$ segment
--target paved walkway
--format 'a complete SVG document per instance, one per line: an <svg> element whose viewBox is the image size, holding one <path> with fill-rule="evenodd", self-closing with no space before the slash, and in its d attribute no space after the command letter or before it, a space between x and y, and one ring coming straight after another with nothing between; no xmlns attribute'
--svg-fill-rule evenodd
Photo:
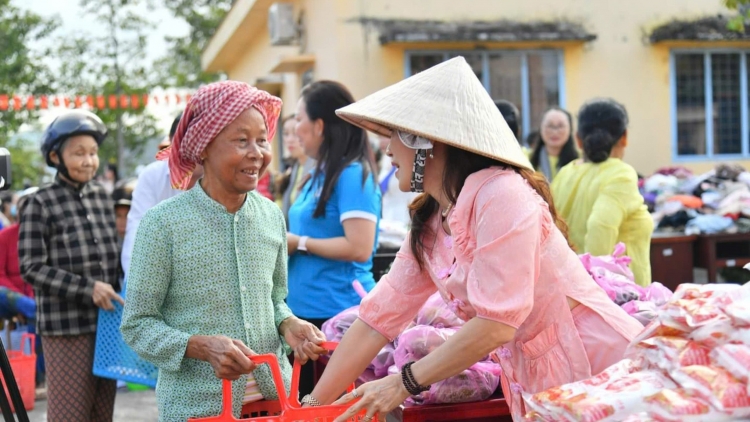
<svg viewBox="0 0 750 422"><path fill-rule="evenodd" d="M135 392L120 389L117 394L115 404L115 409L113 422L153 422L157 421L157 410L154 390ZM46 400L35 401L35 408L29 414L30 422L47 422L46 412L47 408L47 404Z"/></svg>

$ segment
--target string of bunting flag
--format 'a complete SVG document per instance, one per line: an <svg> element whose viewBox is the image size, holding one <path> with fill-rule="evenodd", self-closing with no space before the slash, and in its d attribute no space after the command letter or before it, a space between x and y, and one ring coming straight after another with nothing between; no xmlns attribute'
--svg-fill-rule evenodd
<svg viewBox="0 0 750 422"><path fill-rule="evenodd" d="M27 95L29 96L0 94L0 112L6 111L33 110L43 110L51 108L80 108L86 105L92 109L110 109L133 110L144 108L150 103L165 105L177 105L186 103L191 99L191 94L140 94L106 95L81 95L77 96L55 95Z"/></svg>

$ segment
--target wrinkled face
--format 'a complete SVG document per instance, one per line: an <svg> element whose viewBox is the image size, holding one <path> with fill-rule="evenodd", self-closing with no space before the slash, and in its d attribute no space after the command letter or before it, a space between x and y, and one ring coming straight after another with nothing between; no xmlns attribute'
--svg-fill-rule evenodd
<svg viewBox="0 0 750 422"><path fill-rule="evenodd" d="M416 150L408 148L400 139L395 129L391 135L389 144L386 149L386 153L391 159L392 165L398 169L393 177L397 177L399 184L399 189L403 192L409 192L411 189L411 181Z"/></svg>
<svg viewBox="0 0 750 422"><path fill-rule="evenodd" d="M270 163L272 158L270 143L267 138L267 129L262 114L256 109L252 107L242 112L235 120L225 127L213 141L209 143L202 155L204 175L204 179L222 187L228 194L244 194L256 189L258 182Z"/></svg>
<svg viewBox="0 0 750 422"><path fill-rule="evenodd" d="M115 207L116 221L116 228L119 239L124 239L126 231L127 221L127 217L130 207L128 206L121 205Z"/></svg>
<svg viewBox="0 0 750 422"><path fill-rule="evenodd" d="M555 147L562 147L566 143L570 136L571 132L571 128L566 114L558 110L549 110L544 117L541 126L541 138L546 146Z"/></svg>
<svg viewBox="0 0 750 422"><path fill-rule="evenodd" d="M296 132L296 119L289 119L284 123L283 128L282 137L284 146L287 150L292 158L297 159L301 158L305 153Z"/></svg>
<svg viewBox="0 0 750 422"><path fill-rule="evenodd" d="M61 150L63 161L73 182L82 183L86 183L94 178L99 166L98 145L93 137L89 135L79 135L68 138L64 143ZM54 151L50 153L50 157L53 163L59 164L59 158Z"/></svg>
<svg viewBox="0 0 750 422"><path fill-rule="evenodd" d="M300 143L306 155L311 158L317 159L320 148L323 142L323 121L319 119L315 121L311 121L307 113L305 100L302 97L298 102L296 116L296 133Z"/></svg>

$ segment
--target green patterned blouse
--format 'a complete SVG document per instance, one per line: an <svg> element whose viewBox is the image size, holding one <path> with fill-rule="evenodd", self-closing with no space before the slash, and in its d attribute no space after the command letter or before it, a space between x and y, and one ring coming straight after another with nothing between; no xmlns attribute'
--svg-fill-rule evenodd
<svg viewBox="0 0 750 422"><path fill-rule="evenodd" d="M235 214L228 213L224 207L207 196L199 183L190 191L161 203L149 211L140 223L128 277L126 302L121 329L125 341L143 358L157 365L160 370L156 392L159 411L159 421L184 421L189 417L199 417L219 414L221 407L221 382L215 375L209 363L184 357L189 337L193 335L222 335L241 340L258 354L271 353L277 354L288 392L291 370L278 328L281 322L293 314L284 302L287 295L287 248L284 216L276 205L256 192L248 193L244 206ZM262 365L254 373L263 396L268 399L277 398L276 390L268 366ZM233 383L234 414L239 416L246 381L244 377Z"/></svg>

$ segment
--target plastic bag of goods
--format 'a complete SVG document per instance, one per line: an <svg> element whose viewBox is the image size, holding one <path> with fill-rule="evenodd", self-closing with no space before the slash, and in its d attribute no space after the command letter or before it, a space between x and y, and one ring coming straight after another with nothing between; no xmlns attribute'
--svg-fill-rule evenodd
<svg viewBox="0 0 750 422"><path fill-rule="evenodd" d="M665 389L644 399L647 404L647 414L650 419L645 419L663 422L720 422L734 420L731 415L719 411L710 406L705 400L698 396L689 393L682 389Z"/></svg>
<svg viewBox="0 0 750 422"><path fill-rule="evenodd" d="M485 361L476 364L459 374L455 376L436 383L430 386L430 390L421 394L418 398L413 398L413 401L419 404L435 404L456 403L473 402L486 400L491 397L498 387L500 382L501 369L499 365L490 361Z"/></svg>
<svg viewBox="0 0 750 422"><path fill-rule="evenodd" d="M406 364L410 362L415 362L426 356L445 342L451 336L457 331L449 328L439 328L421 325L418 325L405 331L398 337L394 354L394 359L395 365L401 368Z"/></svg>
<svg viewBox="0 0 750 422"><path fill-rule="evenodd" d="M530 420L539 421L553 420L558 421L576 421L591 422L620 420L632 414L645 411L646 404L644 398L666 389L676 388L675 384L660 371L641 370L641 362L625 359L592 378L556 387L534 395L524 394L525 401L530 412L527 416Z"/></svg>
<svg viewBox="0 0 750 422"><path fill-rule="evenodd" d="M626 311L630 315L639 321L642 325L646 326L657 317L657 307L656 303L637 300L634 300L621 305L622 309Z"/></svg>
<svg viewBox="0 0 750 422"><path fill-rule="evenodd" d="M326 337L328 341L340 342L346 332L357 319L359 315L359 305L356 305L341 312L335 316L323 323L321 330Z"/></svg>
<svg viewBox="0 0 750 422"><path fill-rule="evenodd" d="M378 379L382 378L388 375L388 370L390 366L394 365L394 355L395 347L394 343L389 343L382 348L371 363L368 368L372 370L375 377Z"/></svg>
<svg viewBox="0 0 750 422"><path fill-rule="evenodd" d="M463 326L464 322L451 310L439 292L430 296L418 313L416 320L416 325L425 325L440 328L454 328Z"/></svg>
<svg viewBox="0 0 750 422"><path fill-rule="evenodd" d="M670 372L671 377L687 392L706 401L715 409L736 418L750 419L750 397L747 390L747 384L736 379L727 371L717 366L692 365Z"/></svg>

